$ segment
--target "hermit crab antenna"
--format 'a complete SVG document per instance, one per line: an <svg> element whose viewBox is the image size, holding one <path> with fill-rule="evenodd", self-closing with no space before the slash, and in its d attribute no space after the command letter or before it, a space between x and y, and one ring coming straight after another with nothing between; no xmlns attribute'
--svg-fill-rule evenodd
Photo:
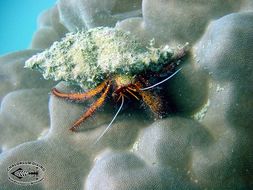
<svg viewBox="0 0 253 190"><path fill-rule="evenodd" d="M124 103L124 96L122 96L122 101L120 106L117 112L109 124L103 132L97 139L94 144L97 144L101 138L105 135L105 133L109 131L112 125L112 124L118 115L122 108Z"/></svg>
<svg viewBox="0 0 253 190"><path fill-rule="evenodd" d="M182 68L181 68L176 71L171 75L165 79L151 86L144 88L140 88L140 90L144 91L155 87L165 82L170 79L178 73Z"/></svg>

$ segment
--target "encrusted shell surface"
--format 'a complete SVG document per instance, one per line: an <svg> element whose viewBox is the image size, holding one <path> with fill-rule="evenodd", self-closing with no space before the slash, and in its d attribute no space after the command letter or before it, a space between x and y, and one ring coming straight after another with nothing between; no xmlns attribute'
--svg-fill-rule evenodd
<svg viewBox="0 0 253 190"><path fill-rule="evenodd" d="M99 27L85 31L80 31L76 33L68 33L60 42L56 42L48 49L31 57L28 61L26 61L25 67L40 70L43 74L44 78L49 79L69 81L78 84L82 87L88 88L92 88L98 85L104 79L114 74L121 74L132 75L137 74L145 70L154 70L159 71L162 67L173 55L173 50L168 47L154 48L151 43L150 47L144 47L136 40L134 36L127 32L109 27Z"/></svg>

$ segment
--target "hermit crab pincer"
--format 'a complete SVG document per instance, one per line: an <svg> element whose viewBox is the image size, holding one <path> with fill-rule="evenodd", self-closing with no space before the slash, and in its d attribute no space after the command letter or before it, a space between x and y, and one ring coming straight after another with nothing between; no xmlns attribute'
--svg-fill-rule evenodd
<svg viewBox="0 0 253 190"><path fill-rule="evenodd" d="M123 106L126 97L130 97L138 100L142 100L152 111L157 117L162 117L166 111L159 95L152 93L151 89L173 77L181 69L178 69L179 62L183 59L187 52L188 47L188 43L181 47L171 48L168 45L158 48L153 47L152 40L149 47L143 47L132 34L119 29L104 27L99 27L85 31L79 31L75 33L69 33L59 42L54 42L52 46L44 51L35 55L26 61L25 67L35 69L41 71L45 79L61 80L80 85L84 89L89 89L82 93L62 93L53 87L52 92L57 97L75 101L83 101L93 97L99 94L102 94L72 126L70 130L75 131L79 125L94 113L104 102L110 92L115 101L121 101L120 107L111 122L106 129L108 130ZM152 81L156 81L155 84L150 84Z"/></svg>

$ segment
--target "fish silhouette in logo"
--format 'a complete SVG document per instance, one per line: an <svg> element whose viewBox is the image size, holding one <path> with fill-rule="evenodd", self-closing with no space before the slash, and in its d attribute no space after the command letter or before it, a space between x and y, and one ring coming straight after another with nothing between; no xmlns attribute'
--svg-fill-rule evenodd
<svg viewBox="0 0 253 190"><path fill-rule="evenodd" d="M29 175L30 176L35 176L33 177L37 176L36 177L39 175L38 171L31 171L23 170L22 168L18 168L18 169L12 172L11 174L16 177L20 179L23 179L21 178L25 177Z"/></svg>

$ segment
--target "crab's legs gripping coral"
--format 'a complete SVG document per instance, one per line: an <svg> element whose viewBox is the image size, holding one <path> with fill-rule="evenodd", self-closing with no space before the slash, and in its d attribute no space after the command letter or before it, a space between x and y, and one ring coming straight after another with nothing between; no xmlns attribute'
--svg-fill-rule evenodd
<svg viewBox="0 0 253 190"><path fill-rule="evenodd" d="M55 88L52 89L52 93L56 96L60 98L69 99L69 100L78 101L83 101L91 98L99 93L105 88L106 84L109 81L105 81L103 82L95 88L88 91L89 92L79 93L64 93L60 92Z"/></svg>
<svg viewBox="0 0 253 190"><path fill-rule="evenodd" d="M122 105L121 105L119 110L109 125L110 126L115 119L121 109L123 105L125 95L127 97L123 91L123 89L136 99L139 100L138 96L135 95L136 92L140 95L142 100L145 104L149 106L149 107L156 116L161 117L163 117L165 107L161 97L147 90L152 89L161 84L165 82L177 74L181 69L181 68L175 72L171 75L165 79L151 86L143 88L142 84L139 82L134 83L136 84L131 84L124 87L118 88L122 91L116 92L117 91L114 92L119 94L119 96L118 100L122 99ZM83 93L63 93L54 88L52 89L52 93L56 96L62 98L74 101L83 101L93 97L94 96L100 93L104 90L102 94L88 109L72 126L70 130L74 131L78 128L80 124L92 115L98 108L102 106L106 98L112 83L112 81L110 80L106 80L103 82L95 88Z"/></svg>
<svg viewBox="0 0 253 190"><path fill-rule="evenodd" d="M85 120L89 117L101 106L102 106L105 100L110 88L111 84L110 80L109 82L104 83L107 84L107 87L106 87L104 92L102 93L101 97L96 100L82 116L76 121L70 129L71 131L75 131L78 126Z"/></svg>
<svg viewBox="0 0 253 190"><path fill-rule="evenodd" d="M83 101L93 97L94 96L98 94L105 88L105 90L101 96L98 100L94 102L84 114L74 123L70 129L70 130L75 131L78 126L86 119L92 115L104 102L111 85L111 82L109 81L105 81L100 84L100 85L93 89L87 92L83 93L69 93L71 94L63 93L59 92L56 88L52 89L52 93L56 96L62 98L71 100L76 101Z"/></svg>

